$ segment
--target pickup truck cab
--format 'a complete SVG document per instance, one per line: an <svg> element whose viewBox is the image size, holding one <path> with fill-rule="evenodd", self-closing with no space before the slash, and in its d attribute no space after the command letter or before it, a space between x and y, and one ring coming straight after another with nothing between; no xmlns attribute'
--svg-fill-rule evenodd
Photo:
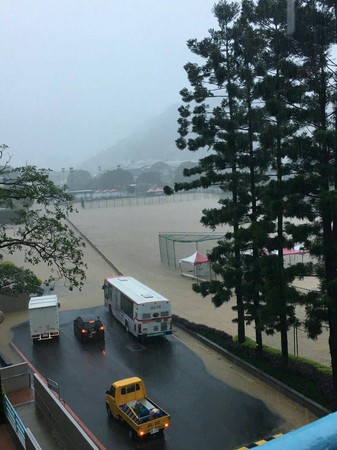
<svg viewBox="0 0 337 450"><path fill-rule="evenodd" d="M110 389L106 391L105 401L108 415L124 422L129 426L129 436L131 439L138 438L142 438L149 435L153 435L162 434L164 430L170 426L170 415L166 412L147 397L145 387L143 381L137 377L133 377L113 382Z"/></svg>

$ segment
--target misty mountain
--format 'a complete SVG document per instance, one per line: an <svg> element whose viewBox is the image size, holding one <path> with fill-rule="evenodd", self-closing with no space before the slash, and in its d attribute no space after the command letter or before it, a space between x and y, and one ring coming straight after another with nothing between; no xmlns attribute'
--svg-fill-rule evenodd
<svg viewBox="0 0 337 450"><path fill-rule="evenodd" d="M79 167L95 173L100 165L102 171L116 168L119 165L128 167L140 164L138 163L151 164L158 161L183 161L200 158L200 151L197 155L186 150L182 151L175 146L175 141L179 136L177 131L178 127L177 121L179 116L178 109L179 105L176 104L169 108L163 113L158 116L153 118L150 123L146 124L136 132L134 132L106 150L102 151L95 156L83 162Z"/></svg>

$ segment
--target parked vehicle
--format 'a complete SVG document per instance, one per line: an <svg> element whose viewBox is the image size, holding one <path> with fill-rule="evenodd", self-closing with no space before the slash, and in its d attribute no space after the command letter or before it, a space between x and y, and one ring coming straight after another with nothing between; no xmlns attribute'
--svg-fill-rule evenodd
<svg viewBox="0 0 337 450"><path fill-rule="evenodd" d="M29 314L30 334L33 341L40 341L54 338L59 336L59 307L58 300L56 295L45 295L47 296L33 297L29 300L28 308Z"/></svg>
<svg viewBox="0 0 337 450"><path fill-rule="evenodd" d="M81 341L100 340L104 340L105 336L104 326L99 318L94 319L90 318L83 318L80 316L73 321L74 331L76 335Z"/></svg>
<svg viewBox="0 0 337 450"><path fill-rule="evenodd" d="M150 435L161 435L170 425L170 415L166 412L147 397L145 387L143 381L137 377L133 377L112 382L110 389L106 391L105 403L108 415L124 422L128 425L130 439L143 438Z"/></svg>
<svg viewBox="0 0 337 450"><path fill-rule="evenodd" d="M171 304L170 300L133 278L124 276L105 278L103 287L104 291L104 301L105 305L109 310L123 325L128 332L141 339L149 337L172 334L172 325Z"/></svg>

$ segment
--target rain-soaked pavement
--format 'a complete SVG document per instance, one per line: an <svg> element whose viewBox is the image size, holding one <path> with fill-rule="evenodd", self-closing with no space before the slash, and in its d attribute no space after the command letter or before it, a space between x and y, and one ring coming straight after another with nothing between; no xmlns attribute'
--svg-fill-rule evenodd
<svg viewBox="0 0 337 450"><path fill-rule="evenodd" d="M103 306L85 310L60 312L60 339L56 341L47 341L33 345L29 335L29 328L27 322L15 328L14 343L42 376L56 381L59 385L61 398L68 404L79 418L108 449L129 449L139 445L129 440L127 430L120 424L106 415L104 399L105 392L112 381L131 376L138 376L145 381L149 397L165 409L171 416L171 428L166 431L165 439L159 439L143 442L140 447L150 449L185 450L206 449L233 450L243 444L288 428L288 424L269 409L264 402L234 388L211 375L200 358L173 335L143 343L128 335L120 324L108 314ZM80 314L88 314L94 317L99 316L105 326L106 331L105 344L91 343L82 345L75 336L73 330L73 319Z"/></svg>

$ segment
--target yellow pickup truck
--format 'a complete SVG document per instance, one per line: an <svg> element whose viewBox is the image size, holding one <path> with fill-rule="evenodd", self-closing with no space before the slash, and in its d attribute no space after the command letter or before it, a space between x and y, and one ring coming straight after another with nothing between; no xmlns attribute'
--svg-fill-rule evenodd
<svg viewBox="0 0 337 450"><path fill-rule="evenodd" d="M143 381L137 377L133 377L117 381L112 383L110 389L106 391L105 401L108 415L124 422L128 425L129 431L129 436L131 439L140 438L150 435L164 434L162 432L170 426L170 416L166 412L147 397L145 387Z"/></svg>

